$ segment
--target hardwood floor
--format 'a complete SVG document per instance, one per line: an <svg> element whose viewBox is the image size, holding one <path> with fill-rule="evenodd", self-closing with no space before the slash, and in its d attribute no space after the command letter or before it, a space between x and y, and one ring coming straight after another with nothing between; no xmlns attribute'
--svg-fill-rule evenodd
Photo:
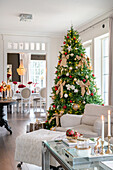
<svg viewBox="0 0 113 170"><path fill-rule="evenodd" d="M17 163L19 163L14 160L15 148L15 143L16 137L24 133L26 133L26 125L31 122L35 122L36 118L38 118L42 120L45 120L45 113L43 113L42 112L41 117L39 113L34 113L32 108L30 111L30 113L26 113L24 114L18 113L8 114L8 120L9 124L11 127L13 132L11 136L10 134L4 127L0 127L0 170L17 170ZM33 165L25 164L25 162L22 166L22 170L40 170L42 169L38 167Z"/></svg>

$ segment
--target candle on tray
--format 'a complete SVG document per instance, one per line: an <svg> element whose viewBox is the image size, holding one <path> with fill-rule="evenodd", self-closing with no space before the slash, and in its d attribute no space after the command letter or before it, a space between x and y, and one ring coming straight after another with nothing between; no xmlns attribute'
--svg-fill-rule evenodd
<svg viewBox="0 0 113 170"><path fill-rule="evenodd" d="M104 116L103 115L101 116L102 122L102 141L104 141Z"/></svg>
<svg viewBox="0 0 113 170"><path fill-rule="evenodd" d="M108 136L111 136L111 125L110 114L110 110L108 110Z"/></svg>

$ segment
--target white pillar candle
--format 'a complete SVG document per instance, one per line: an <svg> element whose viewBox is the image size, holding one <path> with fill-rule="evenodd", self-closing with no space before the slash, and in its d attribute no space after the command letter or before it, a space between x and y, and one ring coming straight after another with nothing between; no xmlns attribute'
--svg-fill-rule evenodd
<svg viewBox="0 0 113 170"><path fill-rule="evenodd" d="M101 116L102 122L102 141L104 141L104 116L103 115Z"/></svg>
<svg viewBox="0 0 113 170"><path fill-rule="evenodd" d="M108 110L108 136L111 136L111 123L110 114L110 110Z"/></svg>

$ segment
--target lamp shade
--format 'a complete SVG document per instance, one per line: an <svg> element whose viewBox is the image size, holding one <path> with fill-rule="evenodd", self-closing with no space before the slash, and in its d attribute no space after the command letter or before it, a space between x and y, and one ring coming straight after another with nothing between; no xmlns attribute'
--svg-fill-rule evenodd
<svg viewBox="0 0 113 170"><path fill-rule="evenodd" d="M26 70L24 67L22 58L20 61L20 65L18 69L17 67L17 71L18 75L24 75Z"/></svg>

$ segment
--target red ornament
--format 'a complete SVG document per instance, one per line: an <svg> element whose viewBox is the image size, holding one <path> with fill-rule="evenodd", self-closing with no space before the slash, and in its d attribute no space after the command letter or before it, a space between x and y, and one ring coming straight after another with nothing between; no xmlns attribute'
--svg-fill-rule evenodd
<svg viewBox="0 0 113 170"><path fill-rule="evenodd" d="M74 130L70 129L69 128L66 132L66 136L73 136L74 134Z"/></svg>
<svg viewBox="0 0 113 170"><path fill-rule="evenodd" d="M63 43L64 44L66 44L65 40Z"/></svg>
<svg viewBox="0 0 113 170"><path fill-rule="evenodd" d="M67 36L67 40L69 37L70 36Z"/></svg>
<svg viewBox="0 0 113 170"><path fill-rule="evenodd" d="M92 74L93 77L96 75Z"/></svg>
<svg viewBox="0 0 113 170"><path fill-rule="evenodd" d="M72 78L71 74L69 77Z"/></svg>
<svg viewBox="0 0 113 170"><path fill-rule="evenodd" d="M104 104L101 105L104 106Z"/></svg>
<svg viewBox="0 0 113 170"><path fill-rule="evenodd" d="M46 119L45 123L49 122L47 121Z"/></svg>
<svg viewBox="0 0 113 170"><path fill-rule="evenodd" d="M62 60L59 60L59 64L60 64Z"/></svg>
<svg viewBox="0 0 113 170"><path fill-rule="evenodd" d="M67 52L65 52L65 55L67 55Z"/></svg>
<svg viewBox="0 0 113 170"><path fill-rule="evenodd" d="M56 105L53 105L53 108L56 108Z"/></svg>
<svg viewBox="0 0 113 170"><path fill-rule="evenodd" d="M87 80L83 79L83 83L84 82Z"/></svg>
<svg viewBox="0 0 113 170"><path fill-rule="evenodd" d="M91 97L92 96L95 94L91 93Z"/></svg>
<svg viewBox="0 0 113 170"><path fill-rule="evenodd" d="M83 56L82 52L81 55L82 56Z"/></svg>
<svg viewBox="0 0 113 170"><path fill-rule="evenodd" d="M58 89L57 85L56 87L55 85L55 91L59 90Z"/></svg>
<svg viewBox="0 0 113 170"><path fill-rule="evenodd" d="M68 107L65 105L64 104L63 109L66 109Z"/></svg>
<svg viewBox="0 0 113 170"><path fill-rule="evenodd" d="M76 40L75 36L73 39Z"/></svg>
<svg viewBox="0 0 113 170"><path fill-rule="evenodd" d="M59 77L58 75L57 79L61 78Z"/></svg>
<svg viewBox="0 0 113 170"><path fill-rule="evenodd" d="M32 90L32 93L34 93L34 90Z"/></svg>
<svg viewBox="0 0 113 170"><path fill-rule="evenodd" d="M70 100L70 103L72 103L72 100Z"/></svg>
<svg viewBox="0 0 113 170"><path fill-rule="evenodd" d="M57 70L56 73L57 75Z"/></svg>

